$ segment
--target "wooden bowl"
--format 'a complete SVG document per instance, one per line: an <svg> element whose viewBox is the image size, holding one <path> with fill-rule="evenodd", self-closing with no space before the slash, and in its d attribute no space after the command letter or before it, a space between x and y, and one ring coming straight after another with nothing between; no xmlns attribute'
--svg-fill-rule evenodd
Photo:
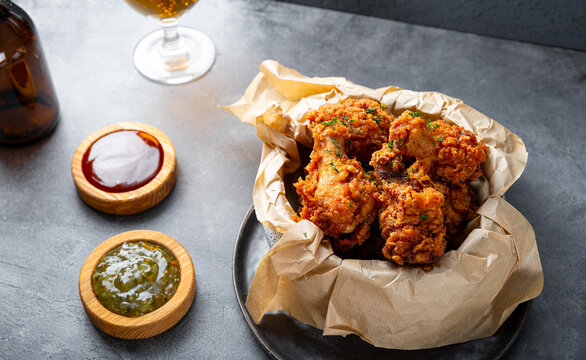
<svg viewBox="0 0 586 360"><path fill-rule="evenodd" d="M193 302L196 288L194 269L192 261L189 255L182 245L172 238L159 232L144 230L136 230L122 233L108 239L98 246L88 257L82 267L79 278L79 290L81 299L87 314L94 325L111 336L127 339L142 339L157 335L167 330L176 324L187 312ZM92 288L91 279L94 269L105 254L125 242L134 242L137 241L149 241L167 248L179 262L181 278L176 292L167 303L150 313L136 317L129 317L116 314L107 309L99 302Z"/></svg>
<svg viewBox="0 0 586 360"><path fill-rule="evenodd" d="M123 215L135 214L147 210L162 201L172 190L176 180L176 167L175 150L169 138L161 131L149 125L131 122L122 122L113 125L107 126L93 133L83 140L74 153L71 165L72 175L79 195L88 205L96 209L110 214ZM82 160L84 155L94 142L105 135L120 130L137 130L145 132L155 137L159 142L163 150L163 164L155 178L145 185L135 190L119 193L106 192L95 187L87 180L82 170Z"/></svg>

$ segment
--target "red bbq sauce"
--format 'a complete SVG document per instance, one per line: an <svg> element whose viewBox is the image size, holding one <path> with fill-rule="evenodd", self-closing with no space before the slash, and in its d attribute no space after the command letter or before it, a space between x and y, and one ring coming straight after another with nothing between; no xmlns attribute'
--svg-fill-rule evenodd
<svg viewBox="0 0 586 360"><path fill-rule="evenodd" d="M82 170L89 183L101 190L112 193L120 193L135 190L145 185L157 176L162 167L164 154L159 141L153 136L145 132L136 130L120 130L105 135L95 141L84 154L82 161Z"/></svg>

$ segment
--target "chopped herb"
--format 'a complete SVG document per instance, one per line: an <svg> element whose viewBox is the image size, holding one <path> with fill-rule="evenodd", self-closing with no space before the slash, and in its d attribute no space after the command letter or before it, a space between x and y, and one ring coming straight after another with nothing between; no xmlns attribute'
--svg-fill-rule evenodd
<svg viewBox="0 0 586 360"><path fill-rule="evenodd" d="M439 125L437 124L432 124L431 120L427 119L425 121L429 130L431 135L432 135L432 142L435 148L436 147L438 146L433 138L433 131L439 127Z"/></svg>
<svg viewBox="0 0 586 360"><path fill-rule="evenodd" d="M376 115L377 116L373 116L373 120L378 124L380 124L380 123L382 119L381 120L380 116Z"/></svg>
<svg viewBox="0 0 586 360"><path fill-rule="evenodd" d="M349 210L355 207L350 203L348 204L349 206Z"/></svg>
<svg viewBox="0 0 586 360"><path fill-rule="evenodd" d="M422 115L418 112L409 111L409 115L413 117L419 117Z"/></svg>
<svg viewBox="0 0 586 360"><path fill-rule="evenodd" d="M370 114L374 114L376 111L376 109L374 108L370 108L366 109L366 112Z"/></svg>
<svg viewBox="0 0 586 360"><path fill-rule="evenodd" d="M394 140L391 141L386 145L390 148L388 149L392 149L394 145Z"/></svg>
<svg viewBox="0 0 586 360"><path fill-rule="evenodd" d="M304 232L303 234L306 239L307 237L307 232Z"/></svg>
<svg viewBox="0 0 586 360"><path fill-rule="evenodd" d="M333 120L325 122L325 121L320 122L320 124L322 124L326 126L326 127L336 124L338 122L337 118L334 118Z"/></svg>
<svg viewBox="0 0 586 360"><path fill-rule="evenodd" d="M441 136L436 139L439 141L444 141L444 138Z"/></svg>
<svg viewBox="0 0 586 360"><path fill-rule="evenodd" d="M380 104L381 108L386 110L388 108L382 103Z"/></svg>
<svg viewBox="0 0 586 360"><path fill-rule="evenodd" d="M423 214L420 216L421 220L425 222L428 218L429 217L425 214Z"/></svg>
<svg viewBox="0 0 586 360"><path fill-rule="evenodd" d="M336 149L337 149L336 154L338 157L342 157L344 155L341 150L339 146L336 142L336 137L332 137L334 138L331 138L332 143L335 145Z"/></svg>
<svg viewBox="0 0 586 360"><path fill-rule="evenodd" d="M330 165L333 170L337 173L339 173L339 170L334 166L333 162L330 162Z"/></svg>
<svg viewBox="0 0 586 360"><path fill-rule="evenodd" d="M330 150L326 150L328 149L324 150L325 153L330 154L333 152Z"/></svg>

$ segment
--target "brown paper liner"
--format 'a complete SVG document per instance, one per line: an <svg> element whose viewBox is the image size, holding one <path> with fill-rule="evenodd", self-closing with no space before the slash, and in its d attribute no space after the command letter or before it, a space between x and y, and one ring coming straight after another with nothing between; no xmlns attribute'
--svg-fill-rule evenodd
<svg viewBox="0 0 586 360"><path fill-rule="evenodd" d="M520 176L526 166L527 154L522 140L498 123L456 99L437 92L417 92L391 87L371 89L356 85L343 78L309 78L268 59L261 64L259 73L238 102L225 108L243 121L256 126L259 138L265 143L253 193L254 206L259 222L285 234L261 261L250 288L246 305L254 321L258 323L267 311L284 310L298 320L324 330L324 335L340 335L355 334L375 346L398 349L418 349L442 346L493 335L520 303L539 296L543 285L543 275L533 229L524 217L501 197ZM474 184L482 204L478 211L479 217L469 225L470 233L458 249L448 252L428 271L412 267L401 267L387 261L342 259L333 254L329 241L323 238L323 232L312 223L306 220L296 223L293 219L295 212L286 197L284 175L301 166L296 142L311 147L312 139L303 115L326 102L335 102L345 97L373 99L384 103L395 116L406 110L418 111L430 119L438 119L461 126L473 132L488 148L487 160L483 165L484 178Z"/></svg>

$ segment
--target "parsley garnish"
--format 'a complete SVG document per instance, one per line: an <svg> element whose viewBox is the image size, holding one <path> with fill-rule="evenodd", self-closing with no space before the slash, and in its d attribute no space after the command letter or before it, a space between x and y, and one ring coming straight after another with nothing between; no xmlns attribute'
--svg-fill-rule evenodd
<svg viewBox="0 0 586 360"><path fill-rule="evenodd" d="M349 202L348 206L349 204L349 210L355 207Z"/></svg>
<svg viewBox="0 0 586 360"><path fill-rule="evenodd" d="M322 124L326 126L326 127L336 124L338 120L336 119L338 118L334 118L333 120L325 122L325 121L320 122L320 124Z"/></svg>
<svg viewBox="0 0 586 360"><path fill-rule="evenodd" d="M370 108L366 109L366 112L370 114L374 114L376 111L376 109L374 108Z"/></svg>
<svg viewBox="0 0 586 360"><path fill-rule="evenodd" d="M330 162L330 165L333 170L337 173L339 173L339 170L334 166L333 162Z"/></svg>
<svg viewBox="0 0 586 360"><path fill-rule="evenodd" d="M444 138L441 136L436 139L439 141L444 141Z"/></svg>
<svg viewBox="0 0 586 360"><path fill-rule="evenodd" d="M380 116L376 115L377 116L373 116L373 120L378 124L380 124L381 120Z"/></svg>
<svg viewBox="0 0 586 360"><path fill-rule="evenodd" d="M335 145L336 149L337 149L336 154L338 157L342 157L344 155L341 150L339 146L336 142L336 137L332 137L334 138L331 138L332 143Z"/></svg>
<svg viewBox="0 0 586 360"><path fill-rule="evenodd" d="M420 216L421 220L425 222L428 218L429 217L425 214L423 214Z"/></svg>
<svg viewBox="0 0 586 360"><path fill-rule="evenodd" d="M303 233L305 238L307 238L307 232L305 232Z"/></svg>
<svg viewBox="0 0 586 360"><path fill-rule="evenodd" d="M427 119L425 121L429 130L431 135L432 135L432 142L435 148L436 147L438 146L433 138L433 131L439 127L439 125L437 124L432 124L431 120Z"/></svg>
<svg viewBox="0 0 586 360"><path fill-rule="evenodd" d="M380 104L381 108L386 110L388 108L383 104L382 103Z"/></svg>
<svg viewBox="0 0 586 360"><path fill-rule="evenodd" d="M419 117L422 115L418 112L409 111L409 115L413 117Z"/></svg>
<svg viewBox="0 0 586 360"><path fill-rule="evenodd" d="M391 141L387 144L387 145L389 149L392 149L394 145L394 140L393 140Z"/></svg>

